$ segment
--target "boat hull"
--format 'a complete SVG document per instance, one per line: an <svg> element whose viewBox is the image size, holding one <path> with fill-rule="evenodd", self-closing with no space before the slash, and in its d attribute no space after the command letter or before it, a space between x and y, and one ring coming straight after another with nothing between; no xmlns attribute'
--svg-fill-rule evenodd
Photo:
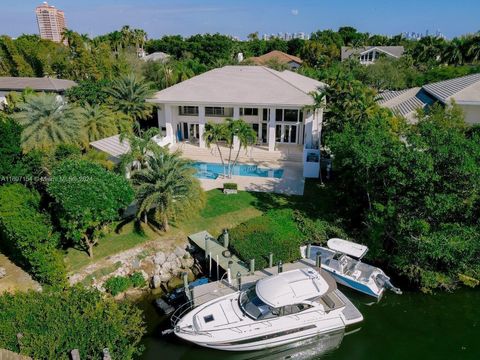
<svg viewBox="0 0 480 360"><path fill-rule="evenodd" d="M225 351L253 351L272 348L289 344L338 331L345 330L345 325L340 317L335 319L329 319L328 324L322 323L317 325L313 324L280 331L276 331L269 334L265 334L246 338L240 340L236 339L231 341L215 341L211 338L200 341L189 336L184 336L180 333L174 333L179 337L183 339L194 343L199 346Z"/></svg>
<svg viewBox="0 0 480 360"><path fill-rule="evenodd" d="M355 290L370 296L372 296L378 299L383 295L384 288L380 288L380 292L376 292L367 285L359 282L335 272L326 267L321 266L323 269L333 276L337 283Z"/></svg>

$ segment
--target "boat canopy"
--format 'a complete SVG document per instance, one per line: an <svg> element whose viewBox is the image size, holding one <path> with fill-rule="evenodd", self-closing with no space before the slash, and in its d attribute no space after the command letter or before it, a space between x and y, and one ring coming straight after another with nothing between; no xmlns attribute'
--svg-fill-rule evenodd
<svg viewBox="0 0 480 360"><path fill-rule="evenodd" d="M356 258L360 259L368 252L368 247L364 245L359 244L349 241L337 238L333 238L327 241L327 245L329 248L337 252L352 256Z"/></svg>
<svg viewBox="0 0 480 360"><path fill-rule="evenodd" d="M321 296L328 292L330 288L327 282L318 272L311 268L304 268L289 271L259 280L256 285L256 294L263 302L270 306L275 308L302 303L303 301Z"/></svg>

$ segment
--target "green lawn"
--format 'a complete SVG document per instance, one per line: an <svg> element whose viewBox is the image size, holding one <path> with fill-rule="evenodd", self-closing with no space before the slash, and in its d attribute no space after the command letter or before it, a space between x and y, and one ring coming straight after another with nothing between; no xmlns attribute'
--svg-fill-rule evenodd
<svg viewBox="0 0 480 360"><path fill-rule="evenodd" d="M319 216L330 221L334 216L333 208L335 204L327 188L320 187L317 182L307 181L305 191L305 196L288 196L270 193L250 192L241 191L237 194L227 195L223 194L221 190L211 190L206 193L206 205L202 210L172 224L171 230L167 233L156 232L142 224L141 231L135 229L133 221L126 224L99 241L98 245L94 249L94 258L90 259L85 252L70 248L66 253L65 259L69 271L77 271L87 265L111 255L134 247L152 240L165 240L184 241L187 235L203 230L209 231L212 235L216 236L220 234L224 228L233 229L239 225L273 210L290 209L299 209L313 218Z"/></svg>

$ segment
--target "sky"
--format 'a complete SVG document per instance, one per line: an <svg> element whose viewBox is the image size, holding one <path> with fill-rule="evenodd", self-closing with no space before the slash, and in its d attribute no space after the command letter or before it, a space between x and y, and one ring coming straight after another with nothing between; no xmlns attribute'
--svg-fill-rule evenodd
<svg viewBox="0 0 480 360"><path fill-rule="evenodd" d="M480 0L313 0L121 0L51 0L49 4L65 11L67 27L76 31L94 36L112 31L124 25L146 29L150 38L157 38L164 35L179 34L186 36L199 33L221 33L245 38L248 34L256 31L260 33L297 32L310 33L317 30L336 29L341 26L352 26L363 32L393 35L407 31L424 32L428 29L432 32L439 30L450 38L467 33L480 31ZM41 0L0 0L0 34L5 34L15 37L25 33L38 33L34 10Z"/></svg>

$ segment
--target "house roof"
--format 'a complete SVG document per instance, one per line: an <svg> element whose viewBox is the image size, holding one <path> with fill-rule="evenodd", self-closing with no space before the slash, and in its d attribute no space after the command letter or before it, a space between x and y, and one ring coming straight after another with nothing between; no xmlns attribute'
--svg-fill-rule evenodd
<svg viewBox="0 0 480 360"><path fill-rule="evenodd" d="M259 280L256 285L256 294L266 304L275 308L302 303L304 301L314 299L325 294L330 290L330 286L326 280L316 271L312 268L304 268L285 272Z"/></svg>
<svg viewBox="0 0 480 360"><path fill-rule="evenodd" d="M22 91L28 88L32 89L36 91L45 91L62 92L72 87L77 85L76 82L70 80L50 78L48 77L39 78L31 77L0 77L0 90L7 91Z"/></svg>
<svg viewBox="0 0 480 360"><path fill-rule="evenodd" d="M315 91L319 88L323 88L325 84L305 76L286 70L281 72L262 66L224 66L207 72L158 92L149 101L157 103L189 104L231 105L276 106L280 105L298 107L312 104L313 102L310 92Z"/></svg>
<svg viewBox="0 0 480 360"><path fill-rule="evenodd" d="M453 99L458 103L480 103L480 73L479 73L429 84L424 86L423 89L443 103L446 103Z"/></svg>
<svg viewBox="0 0 480 360"><path fill-rule="evenodd" d="M147 61L163 61L167 60L170 56L170 55L163 52L155 52L141 58L142 60Z"/></svg>
<svg viewBox="0 0 480 360"><path fill-rule="evenodd" d="M279 63L283 64L287 64L291 62L295 62L299 64L302 64L303 62L299 57L285 53L281 51L277 50L274 50L258 57L251 57L249 60L258 65L263 65L267 63L272 60L278 61Z"/></svg>
<svg viewBox="0 0 480 360"><path fill-rule="evenodd" d="M417 87L398 91L386 91L379 94L378 103L383 106L389 108L394 112L405 117L409 120L413 120L415 116L417 109L432 105L434 103L434 99L420 87Z"/></svg>
<svg viewBox="0 0 480 360"><path fill-rule="evenodd" d="M127 139L120 141L120 135L115 135L113 136L96 141L90 143L90 146L97 150L102 151L112 156L117 158L124 154L128 153L130 150L130 145Z"/></svg>
<svg viewBox="0 0 480 360"><path fill-rule="evenodd" d="M342 61L349 58L353 55L360 55L375 49L393 57L398 58L402 56L404 52L404 46L368 46L355 48L351 47L343 46L341 49L341 59Z"/></svg>

